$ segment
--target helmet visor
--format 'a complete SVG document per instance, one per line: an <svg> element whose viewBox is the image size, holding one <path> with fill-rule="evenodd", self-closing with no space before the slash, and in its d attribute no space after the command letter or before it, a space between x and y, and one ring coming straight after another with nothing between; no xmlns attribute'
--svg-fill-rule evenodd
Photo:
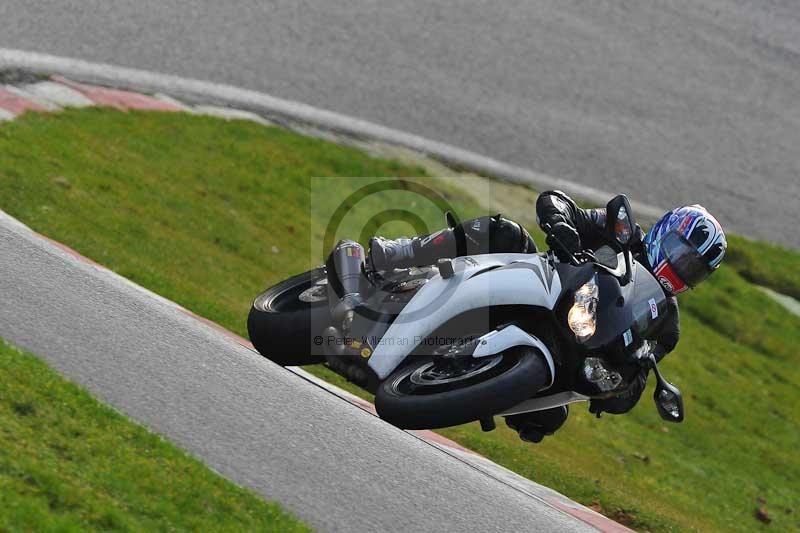
<svg viewBox="0 0 800 533"><path fill-rule="evenodd" d="M711 274L712 270L708 263L699 252L686 238L674 230L666 234L661 241L661 250L666 260L672 268L676 275L688 286L694 287Z"/></svg>

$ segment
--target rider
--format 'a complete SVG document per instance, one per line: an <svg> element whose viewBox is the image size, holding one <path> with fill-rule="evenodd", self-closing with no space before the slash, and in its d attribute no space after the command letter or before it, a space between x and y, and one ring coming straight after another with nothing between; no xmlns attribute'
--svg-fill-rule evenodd
<svg viewBox="0 0 800 533"><path fill-rule="evenodd" d="M648 268L659 281L667 297L668 311L659 331L650 339L654 355L658 361L675 348L680 336L678 306L675 295L697 285L720 265L727 246L721 224L701 205L690 205L677 208L665 214L645 236L638 225L632 248L635 259ZM521 225L499 215L476 218L426 236L391 240L380 237L372 237L365 267L374 272L434 264L438 259L486 253L537 253L533 239ZM569 255L585 249L595 250L606 243L606 208L582 209L566 194L558 190L541 193L536 203L537 222L548 234L547 243L561 261L569 261ZM564 406L548 410L508 416L505 421L525 441L538 442L562 426L568 415L568 408ZM629 385L624 392L613 398L590 401L590 411L599 417L603 411L619 415L630 410L638 401L645 387L648 371L633 363L619 370Z"/></svg>

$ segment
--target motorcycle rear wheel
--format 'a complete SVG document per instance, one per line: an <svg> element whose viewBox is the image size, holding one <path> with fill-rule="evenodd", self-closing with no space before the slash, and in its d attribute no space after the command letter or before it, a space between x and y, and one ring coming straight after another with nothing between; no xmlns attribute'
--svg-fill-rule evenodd
<svg viewBox="0 0 800 533"><path fill-rule="evenodd" d="M429 357L414 357L410 363L394 373L381 383L376 393L375 406L380 417L398 427L405 429L430 429L459 425L491 416L530 398L550 382L549 370L543 357L536 349L526 346L512 348L495 356L476 359L459 374L441 367L441 358Z"/></svg>
<svg viewBox="0 0 800 533"><path fill-rule="evenodd" d="M320 363L324 361L323 347L313 342L313 337L319 334L330 322L330 316L327 295L327 279L325 267L320 267L283 281L265 291L254 300L248 318L248 336L259 353L281 366L290 366Z"/></svg>

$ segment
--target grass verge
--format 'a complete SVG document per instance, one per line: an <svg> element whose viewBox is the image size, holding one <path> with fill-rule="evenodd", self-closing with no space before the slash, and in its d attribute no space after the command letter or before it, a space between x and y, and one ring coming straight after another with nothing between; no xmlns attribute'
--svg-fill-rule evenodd
<svg viewBox="0 0 800 533"><path fill-rule="evenodd" d="M353 176L388 177L425 175L423 168L367 156L360 151L245 122L226 122L205 117L151 113L125 113L93 109L49 115L29 114L0 128L0 207L27 224L146 287L238 333L246 334L244 323L251 300L262 288L320 262L319 245L327 220L325 198L339 198L355 189L351 181L311 179L315 176ZM647 391L640 405L627 416L595 419L577 405L563 430L537 447L523 444L506 427L485 435L474 423L441 432L508 467L636 528L655 530L748 530L762 526L753 513L763 506L777 529L798 527L797 488L800 414L794 407L798 400L800 321L750 284L754 281L796 295L800 254L734 237L730 263L697 291L682 298L683 341L664 363L664 372L684 391L689 416L683 425L665 426L658 418ZM475 195L456 180L427 181L464 217L501 211L520 218L530 227L534 193L524 188L499 184ZM441 226L440 212L421 202L376 194L359 206L365 214L380 211L381 205L414 210L430 229ZM412 231L407 225L376 222L367 230L389 234ZM342 222L339 236L359 236L362 228L355 220ZM311 370L353 392L353 388L320 366Z"/></svg>
<svg viewBox="0 0 800 533"><path fill-rule="evenodd" d="M112 409L100 403L78 386L62 378L39 359L19 350L0 339L0 495L0 531L158 530L229 531L308 531L306 527L274 503L265 502L258 496L224 479L158 436L133 423Z"/></svg>

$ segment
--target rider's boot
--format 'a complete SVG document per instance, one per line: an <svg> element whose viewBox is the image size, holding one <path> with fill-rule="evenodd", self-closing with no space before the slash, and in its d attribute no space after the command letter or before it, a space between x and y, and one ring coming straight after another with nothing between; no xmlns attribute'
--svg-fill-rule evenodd
<svg viewBox="0 0 800 533"><path fill-rule="evenodd" d="M370 239L367 266L371 271L383 271L435 264L439 258L457 257L456 238L452 229L447 228L432 234L411 238L402 237L394 240L377 236Z"/></svg>
<svg viewBox="0 0 800 533"><path fill-rule="evenodd" d="M362 303L361 291L362 269L364 262L364 249L359 243L349 240L341 240L327 258L326 264L328 275L329 299L334 326L342 332L347 332L353 319L355 309Z"/></svg>

